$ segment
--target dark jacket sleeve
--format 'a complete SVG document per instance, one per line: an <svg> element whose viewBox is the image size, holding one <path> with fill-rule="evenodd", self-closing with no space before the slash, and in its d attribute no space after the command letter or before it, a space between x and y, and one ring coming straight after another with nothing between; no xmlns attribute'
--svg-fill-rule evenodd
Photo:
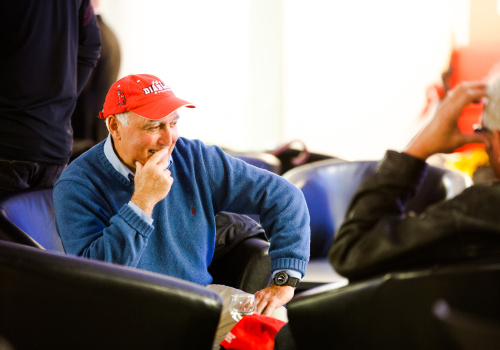
<svg viewBox="0 0 500 350"><path fill-rule="evenodd" d="M349 278L355 278L392 271L397 269L444 261L467 258L499 245L500 241L499 216L496 212L500 204L500 186L473 186L458 196L428 209L418 216L405 213L406 204L416 192L425 176L427 167L425 162L404 153L388 151L375 173L360 186L352 200L344 221L337 233L329 253L330 262L338 273ZM492 246L491 241L497 242Z"/></svg>
<svg viewBox="0 0 500 350"><path fill-rule="evenodd" d="M100 55L101 43L96 17L88 0L82 2L79 15L79 41L77 67L77 91L79 95L85 86L93 70L96 65Z"/></svg>

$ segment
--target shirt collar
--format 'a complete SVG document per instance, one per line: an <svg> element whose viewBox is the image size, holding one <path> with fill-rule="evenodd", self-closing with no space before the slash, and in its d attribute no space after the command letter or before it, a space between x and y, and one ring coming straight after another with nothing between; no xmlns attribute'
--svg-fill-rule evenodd
<svg viewBox="0 0 500 350"><path fill-rule="evenodd" d="M130 169L126 167L118 157L115 152L113 146L113 142L109 133L108 136L105 142L104 147L104 153L109 162L110 162L115 169L117 171L121 174L128 179L129 179L129 175L135 176L134 175L134 174Z"/></svg>
<svg viewBox="0 0 500 350"><path fill-rule="evenodd" d="M110 134L109 133L104 145L104 153L106 157L113 167L117 171L125 177L125 178L130 179L130 174L133 178L134 173L119 159L113 147L113 142ZM170 157L168 167L170 167L172 163L172 157Z"/></svg>

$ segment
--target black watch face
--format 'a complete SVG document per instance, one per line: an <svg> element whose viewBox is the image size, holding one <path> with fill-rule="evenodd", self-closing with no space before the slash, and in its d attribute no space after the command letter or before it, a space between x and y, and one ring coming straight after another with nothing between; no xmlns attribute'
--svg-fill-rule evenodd
<svg viewBox="0 0 500 350"><path fill-rule="evenodd" d="M274 282L277 284L275 285L281 286L286 284L288 280L288 274L287 275L284 271L278 273L275 275Z"/></svg>

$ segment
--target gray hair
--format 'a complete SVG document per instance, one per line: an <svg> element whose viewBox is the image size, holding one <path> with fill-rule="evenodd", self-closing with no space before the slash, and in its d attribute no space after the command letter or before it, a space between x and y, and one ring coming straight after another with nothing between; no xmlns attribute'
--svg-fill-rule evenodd
<svg viewBox="0 0 500 350"><path fill-rule="evenodd" d="M129 118L130 111L125 111L127 112L119 113L114 115L120 123L124 126L128 126ZM109 126L108 122L109 118L110 117L106 118L106 125L109 132Z"/></svg>
<svg viewBox="0 0 500 350"><path fill-rule="evenodd" d="M489 79L487 89L488 97L485 103L483 113L482 122L484 126L491 130L500 130L500 72L497 71L496 74L492 75Z"/></svg>
<svg viewBox="0 0 500 350"><path fill-rule="evenodd" d="M128 111L125 112L116 114L115 115L115 116L120 123L125 126L128 126L129 116L130 112Z"/></svg>

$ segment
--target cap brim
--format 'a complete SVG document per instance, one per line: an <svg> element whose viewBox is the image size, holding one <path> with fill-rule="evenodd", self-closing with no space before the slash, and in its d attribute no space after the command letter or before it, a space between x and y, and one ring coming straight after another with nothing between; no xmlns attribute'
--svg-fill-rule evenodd
<svg viewBox="0 0 500 350"><path fill-rule="evenodd" d="M153 102L131 110L133 112L145 118L152 120L156 120L161 119L169 115L175 111L182 107L195 108L195 105L187 101L180 99L174 95L172 96L166 96Z"/></svg>

